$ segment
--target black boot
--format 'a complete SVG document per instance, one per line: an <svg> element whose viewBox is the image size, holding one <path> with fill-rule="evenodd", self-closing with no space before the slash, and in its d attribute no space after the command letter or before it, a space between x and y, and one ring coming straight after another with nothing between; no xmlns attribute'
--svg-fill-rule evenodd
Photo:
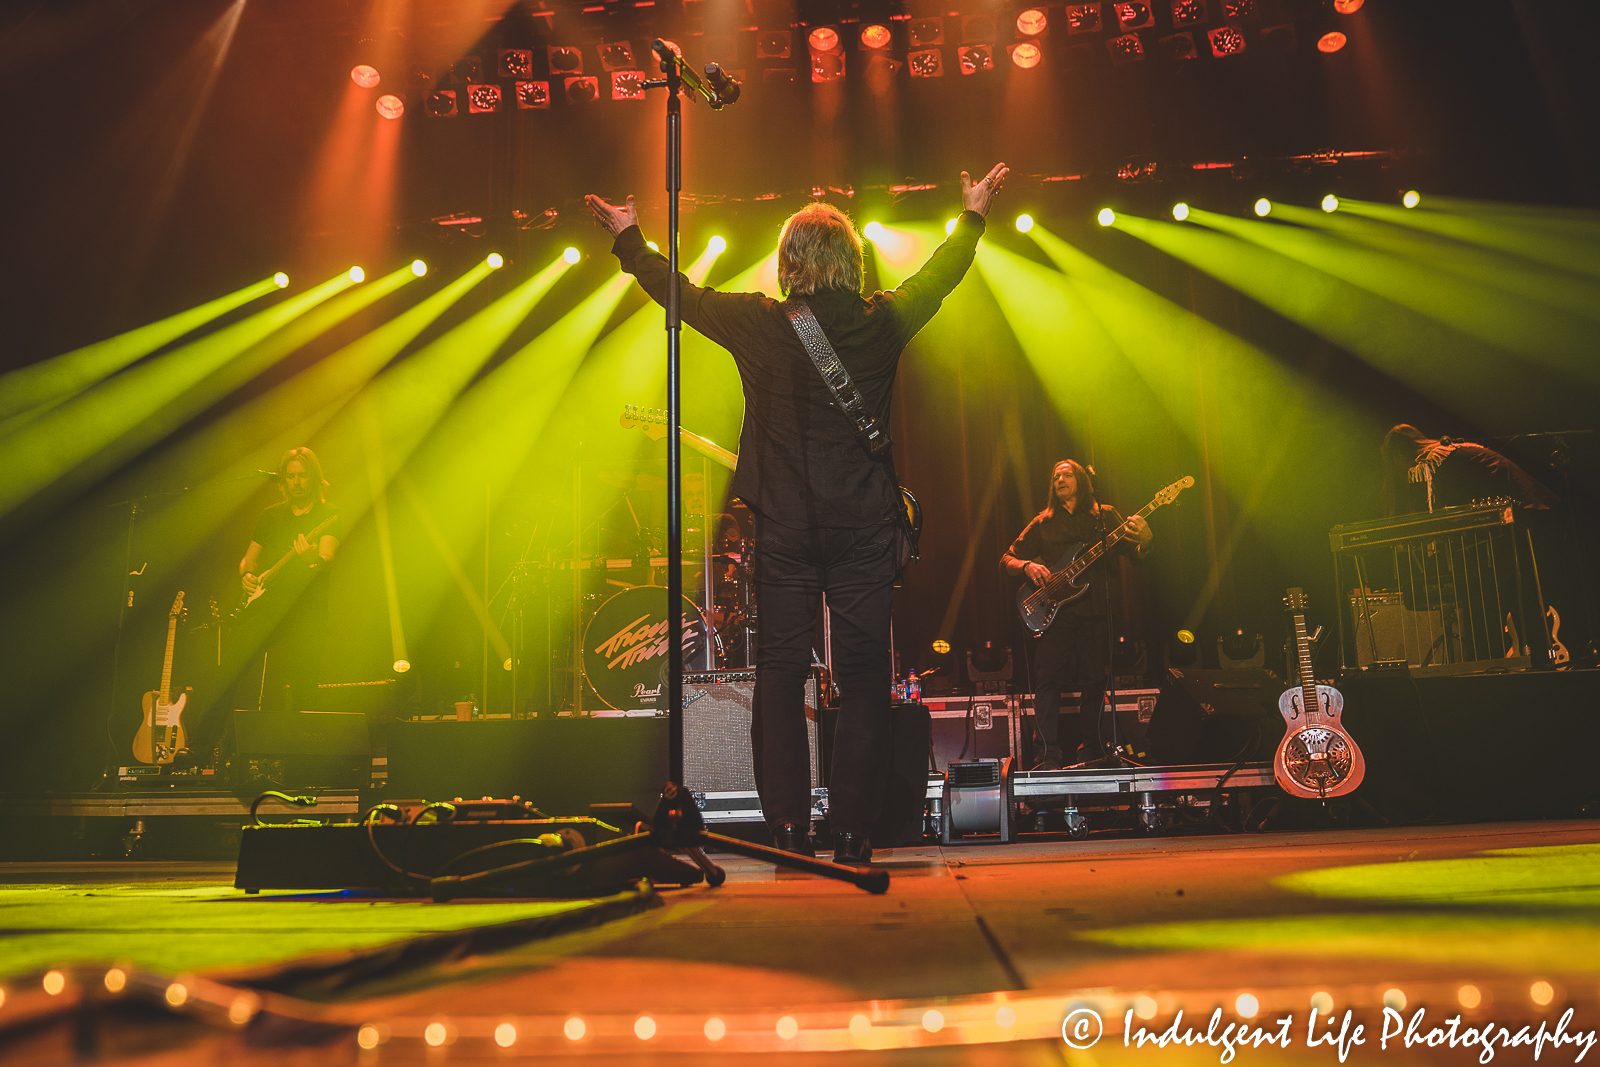
<svg viewBox="0 0 1600 1067"><path fill-rule="evenodd" d="M847 866L864 866L870 862L872 850L870 841L866 835L840 831L835 836L835 848L833 862Z"/></svg>
<svg viewBox="0 0 1600 1067"><path fill-rule="evenodd" d="M815 857L815 848L811 840L809 823L786 822L781 824L773 831L774 847L781 850L813 858Z"/></svg>

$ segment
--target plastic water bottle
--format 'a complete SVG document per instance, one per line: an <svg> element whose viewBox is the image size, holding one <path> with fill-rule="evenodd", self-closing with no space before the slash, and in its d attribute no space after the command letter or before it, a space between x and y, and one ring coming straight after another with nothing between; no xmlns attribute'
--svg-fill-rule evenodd
<svg viewBox="0 0 1600 1067"><path fill-rule="evenodd" d="M915 672L911 672L908 676L906 683L906 701L909 703L920 703L921 697L921 684L919 676Z"/></svg>

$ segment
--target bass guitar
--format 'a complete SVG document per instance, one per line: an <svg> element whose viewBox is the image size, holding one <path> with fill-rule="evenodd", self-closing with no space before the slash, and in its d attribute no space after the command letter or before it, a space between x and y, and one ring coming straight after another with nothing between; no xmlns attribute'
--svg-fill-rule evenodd
<svg viewBox="0 0 1600 1067"><path fill-rule="evenodd" d="M176 630L183 608L184 592L180 591L175 598L170 613L160 690L147 691L142 698L143 719L132 742L134 758L145 764L165 764L173 762L175 754L187 744L186 733L180 721L188 693L180 694L176 702L171 701L171 679Z"/></svg>
<svg viewBox="0 0 1600 1067"><path fill-rule="evenodd" d="M259 576L256 588L252 591L246 592L234 616L239 616L266 593L269 581L297 556L296 552L292 549ZM315 552L318 540L339 518L336 512L304 535Z"/></svg>
<svg viewBox="0 0 1600 1067"><path fill-rule="evenodd" d="M1026 581L1016 593L1016 607L1025 625L1036 636L1044 633L1054 621L1062 606L1081 597L1090 588L1088 583L1079 581L1087 570L1128 534L1130 519L1125 521L1091 548L1084 550L1081 542L1070 546L1051 569L1051 575L1040 586ZM1193 476L1186 476L1160 491L1135 517L1146 518L1158 508L1174 501L1182 490L1194 486Z"/></svg>
<svg viewBox="0 0 1600 1067"><path fill-rule="evenodd" d="M1304 617L1306 598L1301 588L1289 588L1284 602L1292 617L1298 654L1298 685L1281 694L1278 706L1288 728L1274 755L1274 771L1277 782L1286 792L1298 797L1320 799L1345 795L1358 787L1364 778L1365 764L1360 749L1341 724L1343 696L1336 688L1315 683L1310 644Z"/></svg>

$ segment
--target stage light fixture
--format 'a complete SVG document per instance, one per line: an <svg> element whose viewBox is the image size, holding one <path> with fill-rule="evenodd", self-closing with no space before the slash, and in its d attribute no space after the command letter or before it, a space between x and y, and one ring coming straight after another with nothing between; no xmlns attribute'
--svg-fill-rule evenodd
<svg viewBox="0 0 1600 1067"><path fill-rule="evenodd" d="M503 661L502 666L503 670L509 672L513 670L513 660L510 656Z"/></svg>
<svg viewBox="0 0 1600 1067"><path fill-rule="evenodd" d="M1335 11L1341 14L1352 14L1360 10L1364 4L1364 0L1334 0L1334 7Z"/></svg>
<svg viewBox="0 0 1600 1067"><path fill-rule="evenodd" d="M1334 1002L1331 994L1325 991L1318 991L1311 996L1309 1005L1323 1015L1331 1015L1334 1008Z"/></svg>
<svg viewBox="0 0 1600 1067"><path fill-rule="evenodd" d="M386 119L392 120L400 118L404 113L404 101L399 97L392 94L387 94L378 98L375 107L380 116Z"/></svg>
<svg viewBox="0 0 1600 1067"><path fill-rule="evenodd" d="M514 1025L507 1023L502 1023L494 1030L494 1040L499 1047L508 1048L515 1044L518 1035Z"/></svg>
<svg viewBox="0 0 1600 1067"><path fill-rule="evenodd" d="M1321 36L1317 43L1318 50L1324 53L1332 53L1341 50L1347 42L1346 35L1338 31L1332 31Z"/></svg>
<svg viewBox="0 0 1600 1067"><path fill-rule="evenodd" d="M1482 993L1476 986L1468 984L1459 988L1457 992L1457 999L1461 1006L1469 1010L1476 1009L1482 1002Z"/></svg>
<svg viewBox="0 0 1600 1067"><path fill-rule="evenodd" d="M798 1022L791 1016L780 1017L776 1024L775 1031L780 1038L787 1040L794 1038L799 1032Z"/></svg>
<svg viewBox="0 0 1600 1067"><path fill-rule="evenodd" d="M992 43L996 36L996 27L994 19L987 15L977 15L963 18L961 26L962 30L961 40L963 44L969 44Z"/></svg>
<svg viewBox="0 0 1600 1067"><path fill-rule="evenodd" d="M709 252L715 255L720 255L726 250L727 244L726 240L719 235L710 238L708 242L707 248Z"/></svg>
<svg viewBox="0 0 1600 1067"><path fill-rule="evenodd" d="M583 1020L577 1017L571 1017L566 1020L563 1026L563 1033L569 1040L576 1041L581 1039L586 1031L586 1026Z"/></svg>
<svg viewBox="0 0 1600 1067"><path fill-rule="evenodd" d="M1142 41L1137 33L1130 33L1108 39L1105 44L1114 66L1145 59Z"/></svg>
<svg viewBox="0 0 1600 1067"><path fill-rule="evenodd" d="M352 266L347 273L350 280L354 283L360 283L364 281L365 276L363 268L359 266Z"/></svg>
<svg viewBox="0 0 1600 1067"><path fill-rule="evenodd" d="M277 272L273 277L273 281L278 288L286 288L290 280L288 275L283 272Z"/></svg>
<svg viewBox="0 0 1600 1067"><path fill-rule="evenodd" d="M719 1018L713 1017L705 1023L703 1031L708 1040L715 1042L720 1040L726 1035L727 1029L726 1024Z"/></svg>
<svg viewBox="0 0 1600 1067"><path fill-rule="evenodd" d="M1255 0L1222 0L1223 12L1225 18L1233 20L1254 18L1257 13Z"/></svg>
<svg viewBox="0 0 1600 1067"><path fill-rule="evenodd" d="M432 1047L442 1046L448 1036L448 1029L441 1023L436 1022L428 1024L424 1029L423 1034L426 1044Z"/></svg>
<svg viewBox="0 0 1600 1067"><path fill-rule="evenodd" d="M636 70L620 70L611 72L612 100L642 100L646 98L642 83L646 80L643 72Z"/></svg>
<svg viewBox="0 0 1600 1067"><path fill-rule="evenodd" d="M525 79L533 74L533 52L528 49L502 49L497 54L498 77L505 79Z"/></svg>
<svg viewBox="0 0 1600 1067"><path fill-rule="evenodd" d="M635 1022L633 1029L636 1037L642 1040L649 1040L657 1033L657 1025L651 1017L646 1015L638 1018Z"/></svg>
<svg viewBox="0 0 1600 1067"><path fill-rule="evenodd" d="M811 73L813 82L817 83L841 80L845 77L845 57L842 51L824 52L812 51L811 56Z"/></svg>
<svg viewBox="0 0 1600 1067"><path fill-rule="evenodd" d="M1265 198L1260 198L1255 202L1253 210L1258 217L1267 217L1270 213L1272 209L1271 202Z"/></svg>
<svg viewBox="0 0 1600 1067"><path fill-rule="evenodd" d="M1197 57L1197 50L1192 33L1185 31L1160 38L1157 42L1157 52L1169 60L1191 60Z"/></svg>
<svg viewBox="0 0 1600 1067"><path fill-rule="evenodd" d="M417 277L422 277L426 275L428 270L427 264L419 259L415 259L411 264L410 268L413 275Z"/></svg>
<svg viewBox="0 0 1600 1067"><path fill-rule="evenodd" d="M458 113L457 95L455 90L438 90L428 94L425 100L427 115L437 118L453 117Z"/></svg>
<svg viewBox="0 0 1600 1067"><path fill-rule="evenodd" d="M1028 37L1038 37L1044 34L1048 27L1048 19L1046 11L1041 8L1030 8L1019 13L1016 20L1016 30L1019 36Z"/></svg>
<svg viewBox="0 0 1600 1067"><path fill-rule="evenodd" d="M504 259L502 255L496 252L492 252L486 257L485 264L492 269L500 269L504 264Z"/></svg>
<svg viewBox="0 0 1600 1067"><path fill-rule="evenodd" d="M947 640L940 638L932 642L931 647L934 652L939 655L944 655L949 653L951 649L951 645Z"/></svg>
<svg viewBox="0 0 1600 1067"><path fill-rule="evenodd" d="M878 241L882 236L884 232L883 226L876 221L872 221L863 226L862 235L871 241Z"/></svg>
<svg viewBox="0 0 1600 1067"><path fill-rule="evenodd" d="M952 235L959 219L953 218L948 220L945 226L945 232L947 236Z"/></svg>
<svg viewBox="0 0 1600 1067"><path fill-rule="evenodd" d="M923 78L942 77L944 72L942 66L942 52L938 49L928 49L908 53L907 60L910 76Z"/></svg>
<svg viewBox="0 0 1600 1067"><path fill-rule="evenodd" d="M757 38L757 57L764 59L788 59L791 55L792 40L789 31L766 31L759 34Z"/></svg>
<svg viewBox="0 0 1600 1067"><path fill-rule="evenodd" d="M1196 639L1194 633L1187 629L1180 629L1175 634L1175 638L1179 643L1190 645L1194 644Z"/></svg>
<svg viewBox="0 0 1600 1067"><path fill-rule="evenodd" d="M598 99L598 78L591 76L577 76L565 78L565 91L568 102L574 104L581 104L590 103Z"/></svg>
<svg viewBox="0 0 1600 1067"><path fill-rule="evenodd" d="M411 668L411 664L408 660L402 659L397 659L393 664L393 670L397 673L407 673Z"/></svg>
<svg viewBox="0 0 1600 1067"><path fill-rule="evenodd" d="M910 22L908 28L908 39L911 46L917 48L924 48L944 44L944 22L941 17L918 19Z"/></svg>
<svg viewBox="0 0 1600 1067"><path fill-rule="evenodd" d="M103 978L103 984L110 993L119 993L126 987L127 979L126 972L119 968L113 967L107 971Z"/></svg>
<svg viewBox="0 0 1600 1067"><path fill-rule="evenodd" d="M840 46L840 39L836 28L829 26L820 26L810 31L808 38L808 42L812 51L825 53L837 51Z"/></svg>
<svg viewBox="0 0 1600 1067"><path fill-rule="evenodd" d="M1209 30L1207 34L1214 57L1221 58L1242 53L1246 47L1246 42L1242 33L1234 26L1225 26Z"/></svg>
<svg viewBox="0 0 1600 1067"><path fill-rule="evenodd" d="M630 69L635 67L634 57L629 42L625 41L600 44L599 53L603 69L607 71Z"/></svg>
<svg viewBox="0 0 1600 1067"><path fill-rule="evenodd" d="M567 247L563 253L563 260L570 265L575 265L580 261L581 257L579 250L574 247Z"/></svg>
<svg viewBox="0 0 1600 1067"><path fill-rule="evenodd" d="M1034 225L1034 220L1029 214L1020 214L1015 221L1015 226L1018 231L1024 233L1030 232Z"/></svg>
<svg viewBox="0 0 1600 1067"><path fill-rule="evenodd" d="M889 47L892 41L892 35L890 29L882 24L874 23L866 26L861 30L860 39L861 45L868 49L879 50Z"/></svg>
<svg viewBox="0 0 1600 1067"><path fill-rule="evenodd" d="M484 81L483 72L483 66L480 58L476 56L465 56L453 63L451 67L451 74L458 83L480 83Z"/></svg>
<svg viewBox="0 0 1600 1067"><path fill-rule="evenodd" d="M502 99L501 87L497 84L469 84L467 95L469 113L476 114L494 112L498 110Z"/></svg>
<svg viewBox="0 0 1600 1067"><path fill-rule="evenodd" d="M547 48L548 68L552 75L580 75L583 70L583 56L579 48L560 46L551 46Z"/></svg>
<svg viewBox="0 0 1600 1067"><path fill-rule="evenodd" d="M1235 1005L1236 1014L1245 1019L1253 1018L1259 1013L1260 1007L1259 1000L1251 993L1242 993L1236 998Z"/></svg>
<svg viewBox="0 0 1600 1067"><path fill-rule="evenodd" d="M380 84L381 78L379 73L373 66L362 64L351 68L351 80L361 88L373 88Z"/></svg>
<svg viewBox="0 0 1600 1067"><path fill-rule="evenodd" d="M1101 208L1097 215L1097 222L1103 227L1108 227L1114 224L1116 217L1115 212L1109 207Z"/></svg>
<svg viewBox="0 0 1600 1067"><path fill-rule="evenodd" d="M969 75L982 71L993 70L993 64L992 47L987 44L965 45L958 49L958 60L962 75Z"/></svg>
<svg viewBox="0 0 1600 1067"><path fill-rule="evenodd" d="M1205 0L1171 0L1170 6L1173 24L1176 27L1195 25L1205 21L1207 12Z"/></svg>
<svg viewBox="0 0 1600 1067"><path fill-rule="evenodd" d="M548 81L517 81L514 86L517 109L548 109L550 105L550 89Z"/></svg>
<svg viewBox="0 0 1600 1067"><path fill-rule="evenodd" d="M375 1026L365 1025L359 1028L357 1036L358 1047L367 1050L377 1049L381 1039L380 1032Z"/></svg>
<svg viewBox="0 0 1600 1067"><path fill-rule="evenodd" d="M1259 42L1266 53L1277 55L1291 55L1297 48L1297 37L1294 25L1287 23L1264 28L1260 34Z"/></svg>
<svg viewBox="0 0 1600 1067"><path fill-rule="evenodd" d="M1180 202L1173 206L1172 211L1172 215L1175 220L1181 222L1186 220L1189 215L1189 208L1186 203Z"/></svg>
<svg viewBox="0 0 1600 1067"><path fill-rule="evenodd" d="M1421 198L1419 193L1415 190L1410 190L1405 193L1403 197L1402 202L1405 208L1415 208L1420 202Z"/></svg>
<svg viewBox="0 0 1600 1067"><path fill-rule="evenodd" d="M1339 203L1337 197L1333 194L1327 194L1322 198L1321 205L1322 210L1327 213L1333 213L1338 209Z"/></svg>
<svg viewBox="0 0 1600 1067"><path fill-rule="evenodd" d="M662 41L678 59L683 59L683 53L681 45L677 42L671 39L661 38Z"/></svg>
<svg viewBox="0 0 1600 1067"><path fill-rule="evenodd" d="M1042 59L1042 50L1036 42L1026 41L1011 46L1009 50L1011 59L1015 66L1024 69L1028 69L1038 66Z"/></svg>
<svg viewBox="0 0 1600 1067"><path fill-rule="evenodd" d="M1065 7L1069 34L1098 33L1102 28L1101 4L1096 3L1090 4L1072 4Z"/></svg>
<svg viewBox="0 0 1600 1067"><path fill-rule="evenodd" d="M1150 3L1141 2L1129 2L1115 3L1114 8L1120 29L1125 32L1136 29L1145 28L1154 25L1154 18Z"/></svg>

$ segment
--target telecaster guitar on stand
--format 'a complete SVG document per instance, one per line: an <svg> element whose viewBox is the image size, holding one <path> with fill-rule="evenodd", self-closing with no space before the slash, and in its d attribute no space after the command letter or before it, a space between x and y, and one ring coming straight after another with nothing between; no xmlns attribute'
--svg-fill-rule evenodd
<svg viewBox="0 0 1600 1067"><path fill-rule="evenodd" d="M178 750L186 747L187 741L181 718L188 693L180 694L175 704L171 699L171 679L177 624L183 609L184 592L179 591L171 608L160 690L147 691L142 698L143 719L132 742L132 750L136 759L145 764L170 764Z"/></svg>
<svg viewBox="0 0 1600 1067"><path fill-rule="evenodd" d="M1364 778L1365 764L1360 749L1342 726L1343 696L1336 688L1315 683L1310 644L1304 617L1306 598L1301 588L1289 588L1285 603L1293 619L1298 657L1298 685L1282 693L1278 704L1288 729L1274 756L1274 773L1279 786L1294 796L1311 799L1323 799L1345 795L1358 787Z"/></svg>
<svg viewBox="0 0 1600 1067"><path fill-rule="evenodd" d="M1016 606L1024 623L1035 636L1043 634L1054 621L1062 605L1077 599L1089 590L1089 583L1078 583L1084 573L1128 533L1128 519L1091 548L1084 550L1082 543L1071 545L1051 569L1050 577L1040 586L1026 581L1016 594ZM1158 508L1174 501L1182 490L1194 486L1193 476L1186 476L1163 489L1136 515L1145 519Z"/></svg>

